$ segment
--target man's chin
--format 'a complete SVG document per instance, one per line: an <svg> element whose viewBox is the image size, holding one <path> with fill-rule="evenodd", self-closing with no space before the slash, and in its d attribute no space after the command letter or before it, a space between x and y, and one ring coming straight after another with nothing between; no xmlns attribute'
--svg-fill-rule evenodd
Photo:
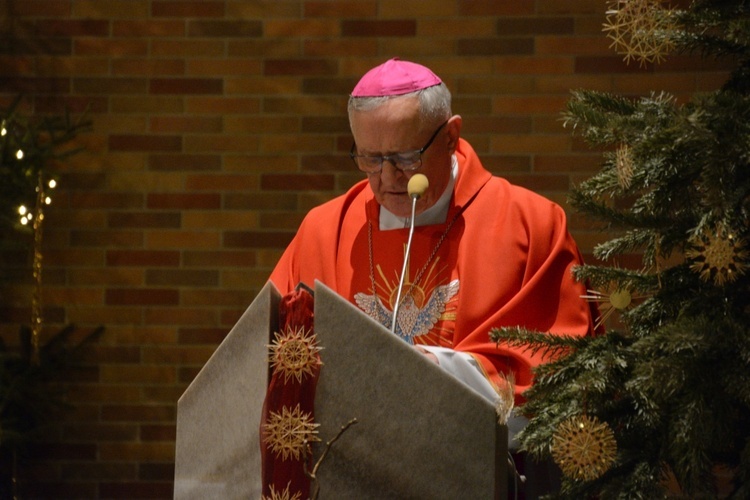
<svg viewBox="0 0 750 500"><path fill-rule="evenodd" d="M411 206L410 202L405 199L407 197L403 196L404 199L394 200L385 200L380 204L386 209L393 214L399 217L411 217Z"/></svg>

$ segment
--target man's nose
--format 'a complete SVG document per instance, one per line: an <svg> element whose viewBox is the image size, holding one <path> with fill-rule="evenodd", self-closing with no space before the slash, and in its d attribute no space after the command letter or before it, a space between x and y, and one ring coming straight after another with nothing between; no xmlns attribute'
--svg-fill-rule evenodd
<svg viewBox="0 0 750 500"><path fill-rule="evenodd" d="M405 176L405 173L396 166L396 162L391 158L385 157L383 163L381 170L381 179L385 179L387 181L398 180Z"/></svg>

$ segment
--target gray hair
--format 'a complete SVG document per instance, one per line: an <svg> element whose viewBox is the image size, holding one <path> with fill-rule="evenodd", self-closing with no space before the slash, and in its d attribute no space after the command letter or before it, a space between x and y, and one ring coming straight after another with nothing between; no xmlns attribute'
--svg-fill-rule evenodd
<svg viewBox="0 0 750 500"><path fill-rule="evenodd" d="M356 111L368 111L377 108L387 101L392 99L407 98L416 96L419 100L420 123L424 126L447 120L452 116L451 103L451 93L445 84L441 82L440 84L413 92L405 94L393 96L371 97L358 97L350 96L348 104L348 111L350 122L352 113Z"/></svg>

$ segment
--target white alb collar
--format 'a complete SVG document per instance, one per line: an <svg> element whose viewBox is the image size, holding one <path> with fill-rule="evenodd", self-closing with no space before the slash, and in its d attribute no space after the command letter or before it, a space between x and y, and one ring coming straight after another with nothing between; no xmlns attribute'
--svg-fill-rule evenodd
<svg viewBox="0 0 750 500"><path fill-rule="evenodd" d="M415 226L421 226L437 224L443 224L446 220L451 198L458 173L458 164L456 156L452 154L452 160L451 175L448 184L440 197L434 205L416 216L415 221ZM380 230L387 230L408 228L410 224L410 218L397 216L385 208L380 206L379 225Z"/></svg>

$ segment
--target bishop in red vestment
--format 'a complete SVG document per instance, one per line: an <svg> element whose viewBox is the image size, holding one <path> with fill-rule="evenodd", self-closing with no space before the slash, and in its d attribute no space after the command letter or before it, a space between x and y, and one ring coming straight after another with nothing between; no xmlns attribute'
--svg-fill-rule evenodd
<svg viewBox="0 0 750 500"><path fill-rule="evenodd" d="M460 138L461 118L450 111L450 94L438 77L423 66L394 58L366 74L352 92L348 109L355 142L350 156L367 177L341 196L311 210L269 278L284 295L300 284L319 280L390 329L409 230L412 203L407 191L407 182L416 172L426 175L430 186L417 202L414 235L396 324L395 333L448 369L475 371L486 393L501 382L501 373L513 373L516 381L516 402L522 401L522 392L532 384L532 368L542 360L528 351L495 344L488 335L492 327L519 326L552 334L586 335L593 332L592 309L582 297L586 288L572 278L571 267L582 262L580 254L567 228L565 212L552 201L489 173L469 143Z"/></svg>

